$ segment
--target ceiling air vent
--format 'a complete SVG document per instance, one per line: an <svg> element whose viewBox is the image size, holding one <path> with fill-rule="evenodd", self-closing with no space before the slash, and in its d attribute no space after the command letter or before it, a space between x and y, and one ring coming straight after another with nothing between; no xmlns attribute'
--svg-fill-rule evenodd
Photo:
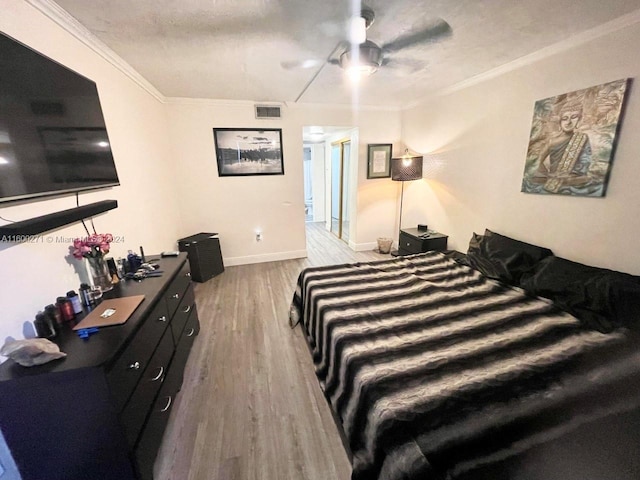
<svg viewBox="0 0 640 480"><path fill-rule="evenodd" d="M276 119L281 118L281 110L280 106L266 105L256 105L255 107L256 119Z"/></svg>

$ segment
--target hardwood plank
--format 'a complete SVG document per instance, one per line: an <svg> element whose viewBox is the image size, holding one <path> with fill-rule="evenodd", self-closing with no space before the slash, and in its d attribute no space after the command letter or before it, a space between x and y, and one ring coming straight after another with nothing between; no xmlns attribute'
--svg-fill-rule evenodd
<svg viewBox="0 0 640 480"><path fill-rule="evenodd" d="M203 284L195 285L201 328L186 367L183 387L177 398L155 467L155 478L159 480L277 480L294 479L317 480L346 480L350 478L351 468L328 406L318 384L307 346L299 328L292 330L288 324L288 313L298 274L304 267L390 258L375 252L352 252L346 244L324 229L324 224L307 223L308 258L233 267L228 267L223 274Z"/></svg>

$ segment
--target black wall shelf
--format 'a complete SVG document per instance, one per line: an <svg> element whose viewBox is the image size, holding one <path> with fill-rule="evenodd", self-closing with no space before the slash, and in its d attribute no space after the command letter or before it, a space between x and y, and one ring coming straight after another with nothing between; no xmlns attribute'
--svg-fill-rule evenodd
<svg viewBox="0 0 640 480"><path fill-rule="evenodd" d="M105 200L98 202L33 218L0 226L0 240L3 237L12 237L30 235L35 235L52 230L59 227L85 219L116 208L118 205L116 200Z"/></svg>

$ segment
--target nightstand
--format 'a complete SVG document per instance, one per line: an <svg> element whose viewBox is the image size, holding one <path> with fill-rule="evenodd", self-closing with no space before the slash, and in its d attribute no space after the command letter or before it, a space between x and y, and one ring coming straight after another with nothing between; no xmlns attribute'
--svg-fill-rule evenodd
<svg viewBox="0 0 640 480"><path fill-rule="evenodd" d="M410 255L430 251L441 251L446 250L448 236L440 233L429 230L428 232L424 231L420 231L416 228L405 228L400 230L398 256ZM424 238L420 236L429 233L429 236Z"/></svg>

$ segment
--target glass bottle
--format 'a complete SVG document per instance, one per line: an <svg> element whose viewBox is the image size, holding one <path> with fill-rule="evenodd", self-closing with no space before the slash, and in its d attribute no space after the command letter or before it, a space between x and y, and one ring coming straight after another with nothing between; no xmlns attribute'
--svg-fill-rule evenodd
<svg viewBox="0 0 640 480"><path fill-rule="evenodd" d="M58 297L57 300L56 305L59 308L63 318L63 321L67 322L73 320L75 316L71 302L65 297Z"/></svg>
<svg viewBox="0 0 640 480"><path fill-rule="evenodd" d="M36 315L35 319L34 324L38 337L43 338L54 338L57 334L51 318L46 314L41 312Z"/></svg>
<svg viewBox="0 0 640 480"><path fill-rule="evenodd" d="M71 303L75 314L78 314L83 312L82 304L79 296L74 290L70 290L72 291L67 292L67 297L68 299Z"/></svg>
<svg viewBox="0 0 640 480"><path fill-rule="evenodd" d="M62 314L59 309L56 305L50 304L45 307L45 312L53 322L54 327L58 330L62 324L64 320L63 319Z"/></svg>

